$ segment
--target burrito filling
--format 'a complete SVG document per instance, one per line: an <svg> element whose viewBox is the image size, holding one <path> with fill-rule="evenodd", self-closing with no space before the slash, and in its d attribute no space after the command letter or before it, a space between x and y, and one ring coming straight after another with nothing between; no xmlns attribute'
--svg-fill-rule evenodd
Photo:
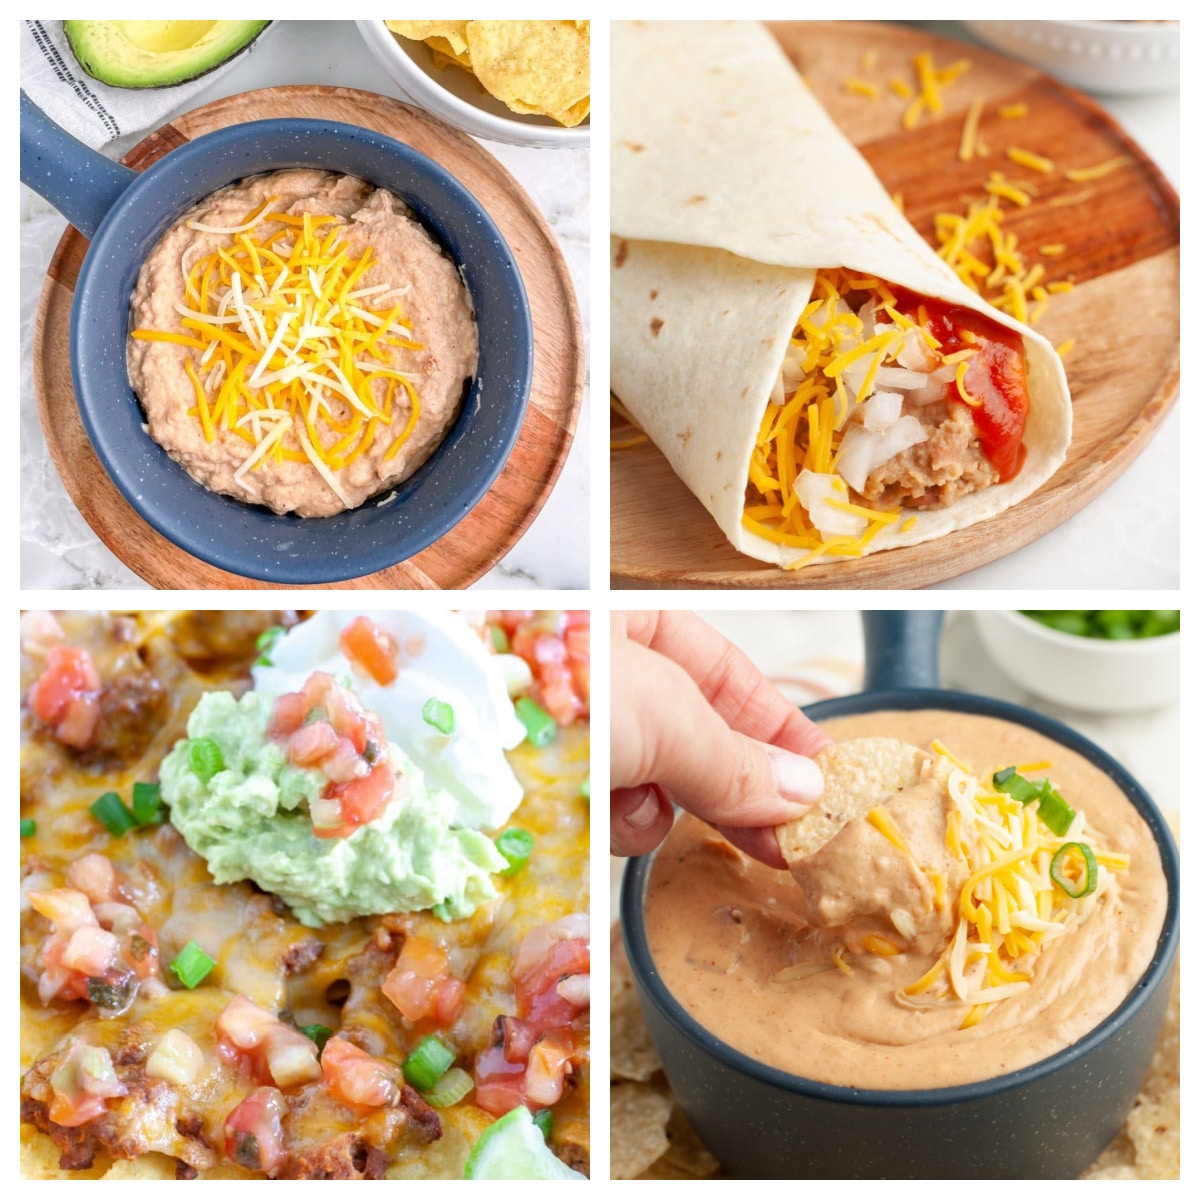
<svg viewBox="0 0 1200 1200"><path fill-rule="evenodd" d="M922 297L878 279L838 269L817 271L812 298L801 313L759 430L751 461L743 520L745 528L771 541L810 550L794 567L822 554L858 556L884 526L899 522L906 532L918 518L912 511L947 506L971 493L1014 478L1025 460L1024 434L1029 404L1022 336L970 309Z"/></svg>

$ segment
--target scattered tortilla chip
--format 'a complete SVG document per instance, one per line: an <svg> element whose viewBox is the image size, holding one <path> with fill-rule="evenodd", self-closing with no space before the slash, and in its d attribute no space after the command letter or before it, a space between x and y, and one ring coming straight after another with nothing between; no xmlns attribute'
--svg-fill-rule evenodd
<svg viewBox="0 0 1200 1200"><path fill-rule="evenodd" d="M662 1162L686 1172L688 1176L696 1178L709 1178L722 1169L720 1163L702 1142L688 1121L681 1108L676 1105L673 1110L667 1128L667 1134L670 1144Z"/></svg>
<svg viewBox="0 0 1200 1200"><path fill-rule="evenodd" d="M815 760L821 768L826 784L822 799L800 818L776 828L776 837L783 857L790 864L812 854L831 839L851 820L865 815L868 811L900 790L917 782L925 765L933 758L928 752L891 738L863 738L832 744L818 753Z"/></svg>
<svg viewBox="0 0 1200 1200"><path fill-rule="evenodd" d="M168 1156L156 1153L149 1153L134 1159L118 1159L102 1178L113 1180L153 1180L175 1179L175 1160Z"/></svg>
<svg viewBox="0 0 1200 1200"><path fill-rule="evenodd" d="M661 1063L644 1022L633 984L614 971L610 979L610 1074L613 1079L640 1082L649 1081L655 1073L661 1070Z"/></svg>
<svg viewBox="0 0 1200 1200"><path fill-rule="evenodd" d="M672 1101L665 1085L631 1082L611 1085L610 1090L610 1133L611 1143L610 1176L615 1179L632 1179L637 1177L665 1154L669 1147L666 1131L672 1108Z"/></svg>

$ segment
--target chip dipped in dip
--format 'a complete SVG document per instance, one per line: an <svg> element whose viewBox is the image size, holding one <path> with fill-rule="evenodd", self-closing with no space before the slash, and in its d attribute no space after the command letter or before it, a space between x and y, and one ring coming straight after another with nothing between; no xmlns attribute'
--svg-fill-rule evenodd
<svg viewBox="0 0 1200 1200"><path fill-rule="evenodd" d="M1025 727L976 715L931 711L873 713L829 721L824 727L838 740L888 735L930 750L930 768L915 782L853 820L808 859L791 865L797 880L746 857L696 819L682 816L654 861L646 894L645 925L650 953L668 990L698 1022L738 1051L791 1074L840 1086L885 1090L938 1088L989 1079L1045 1059L1081 1038L1117 1008L1151 963L1167 908L1167 886L1152 833L1114 781L1073 751Z"/></svg>

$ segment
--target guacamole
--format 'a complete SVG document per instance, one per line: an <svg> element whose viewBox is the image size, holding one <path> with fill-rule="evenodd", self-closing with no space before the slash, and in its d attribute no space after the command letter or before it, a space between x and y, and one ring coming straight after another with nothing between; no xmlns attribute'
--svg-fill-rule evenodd
<svg viewBox="0 0 1200 1200"><path fill-rule="evenodd" d="M159 779L172 822L192 850L204 857L217 884L249 879L287 903L302 923L315 927L361 915L430 909L443 921L464 918L497 893L489 876L508 865L487 836L475 830L450 828L456 803L448 793L428 787L420 770L391 742L387 749L398 780L384 814L345 837L324 840L315 836L308 806L319 799L329 780L319 769L294 766L287 761L284 747L267 736L273 698L253 690L239 700L227 691L205 694L188 721L188 738L179 742L163 762Z"/></svg>

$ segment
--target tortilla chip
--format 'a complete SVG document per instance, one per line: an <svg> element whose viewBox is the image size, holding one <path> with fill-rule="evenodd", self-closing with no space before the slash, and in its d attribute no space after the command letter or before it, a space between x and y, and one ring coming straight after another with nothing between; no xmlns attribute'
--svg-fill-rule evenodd
<svg viewBox="0 0 1200 1200"><path fill-rule="evenodd" d="M392 32L410 40L422 41L432 38L446 39L451 48L450 54L455 57L468 51L466 36L468 21L384 21L386 27Z"/></svg>
<svg viewBox="0 0 1200 1200"><path fill-rule="evenodd" d="M154 1153L149 1153L134 1159L122 1159L116 1160L110 1170L104 1175L104 1179L121 1180L175 1179L175 1160L165 1155Z"/></svg>
<svg viewBox="0 0 1200 1200"><path fill-rule="evenodd" d="M590 94L590 30L580 30L574 21L473 21L468 23L467 32L473 70L485 88L515 112L545 115L566 114Z"/></svg>
<svg viewBox="0 0 1200 1200"><path fill-rule="evenodd" d="M917 782L926 763L933 760L928 752L891 738L862 738L833 744L820 751L815 760L820 767L825 780L825 789L821 800L801 817L776 829L776 837L785 860L791 864L814 853L830 840L851 820L862 816L900 790Z"/></svg>
<svg viewBox="0 0 1200 1200"><path fill-rule="evenodd" d="M702 1142L691 1126L681 1108L677 1106L673 1110L667 1128L667 1134L670 1144L662 1162L686 1172L688 1176L696 1178L709 1178L721 1170L720 1163Z"/></svg>
<svg viewBox="0 0 1200 1200"><path fill-rule="evenodd" d="M610 1075L615 1080L643 1082L650 1080L655 1073L661 1070L661 1063L644 1022L633 985L614 971L610 979Z"/></svg>
<svg viewBox="0 0 1200 1200"><path fill-rule="evenodd" d="M579 124L590 115L590 95L585 97L569 109L561 113L551 113L552 118L565 127L573 127Z"/></svg>
<svg viewBox="0 0 1200 1200"><path fill-rule="evenodd" d="M637 1177L665 1154L669 1147L666 1131L672 1108L671 1098L665 1085L632 1082L611 1085L610 1090L611 1145L610 1176L615 1179L632 1179Z"/></svg>
<svg viewBox="0 0 1200 1200"><path fill-rule="evenodd" d="M468 50L456 51L454 47L449 40L443 37L434 36L426 39L426 43L437 66L456 65L468 71L472 70Z"/></svg>

